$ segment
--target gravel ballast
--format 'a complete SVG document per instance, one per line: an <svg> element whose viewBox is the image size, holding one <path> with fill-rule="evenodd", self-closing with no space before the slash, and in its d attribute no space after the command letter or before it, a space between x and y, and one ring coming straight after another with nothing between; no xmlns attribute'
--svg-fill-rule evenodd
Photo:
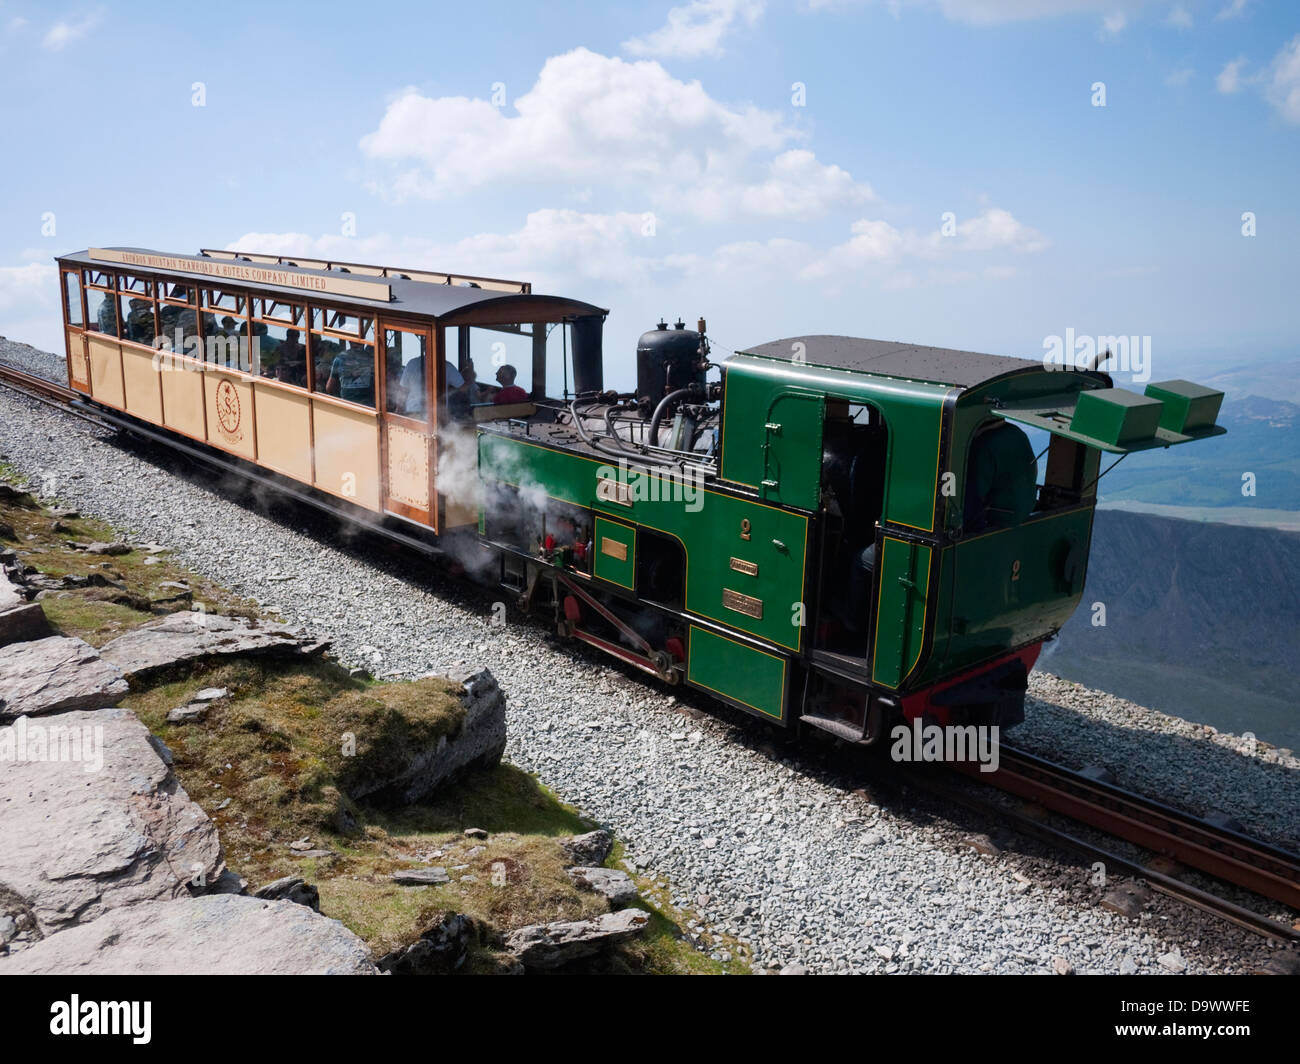
<svg viewBox="0 0 1300 1064"><path fill-rule="evenodd" d="M386 678L412 677L472 664L490 667L509 697L507 758L616 832L634 868L664 885L699 921L688 929L745 942L760 969L802 966L813 972L1243 972L1276 952L1265 940L1158 896L1136 921L1101 908L1091 871L999 833L998 824L952 824L922 799L880 798L865 767L853 778L821 756L821 743L790 744L774 732L688 692L673 693L553 641L509 606L507 625L492 626L491 596L439 574L417 577L361 540L350 545L316 532L310 516L276 520L227 496L200 471L183 478L107 432L0 388L0 452L35 485L141 541L163 542L188 566L331 640L343 660ZM1300 761L1275 751L1239 752L1240 741L1047 676L1033 676L1027 724L1015 732L1016 743L1073 765L1103 762L1121 781L1196 809L1215 808L1285 843L1300 834L1294 775ZM992 834L1003 852L984 855L962 844L972 830ZM63 360L47 356L47 376L60 377Z"/></svg>

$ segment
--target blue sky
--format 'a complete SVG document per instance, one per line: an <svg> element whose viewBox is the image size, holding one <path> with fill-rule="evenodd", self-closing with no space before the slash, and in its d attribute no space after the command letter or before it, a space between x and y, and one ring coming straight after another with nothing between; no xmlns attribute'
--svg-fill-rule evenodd
<svg viewBox="0 0 1300 1064"><path fill-rule="evenodd" d="M1150 335L1155 379L1299 355L1300 4L1259 0L881 0L696 0L680 4L286 5L64 4L0 1L0 106L6 162L0 169L0 334L52 348L60 344L53 255L93 245L138 245L173 251L233 246L520 278L610 308L606 347L612 384L629 382L636 336L661 316L704 317L723 350L802 333L844 333L1037 356L1050 335ZM1255 236L1242 236L1242 213L1254 212Z"/></svg>

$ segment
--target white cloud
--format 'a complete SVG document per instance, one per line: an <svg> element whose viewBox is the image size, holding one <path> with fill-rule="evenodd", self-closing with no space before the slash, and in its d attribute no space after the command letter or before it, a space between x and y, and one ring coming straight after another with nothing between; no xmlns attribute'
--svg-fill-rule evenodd
<svg viewBox="0 0 1300 1064"><path fill-rule="evenodd" d="M249 232L228 244L225 249L379 264L487 276L502 276L532 281L540 285L571 287L575 279L613 280L628 283L646 279L653 271L663 268L667 254L652 233L647 233L647 215L634 212L586 213L564 208L547 208L528 213L522 228L508 233L480 233L457 240L442 242L380 233L366 238L349 238L338 235L313 236L294 232Z"/></svg>
<svg viewBox="0 0 1300 1064"><path fill-rule="evenodd" d="M57 268L52 264L34 262L20 266L0 267L0 312L7 312L17 309L26 310L33 302L54 302L57 295Z"/></svg>
<svg viewBox="0 0 1300 1064"><path fill-rule="evenodd" d="M101 24L104 16L102 10L96 10L89 13L60 20L54 24L46 34L42 43L45 48L52 51L57 51L84 37Z"/></svg>
<svg viewBox="0 0 1300 1064"><path fill-rule="evenodd" d="M1216 20L1225 20L1240 17L1244 12L1250 0L1231 0L1228 4L1217 13Z"/></svg>
<svg viewBox="0 0 1300 1064"><path fill-rule="evenodd" d="M1286 122L1300 125L1300 34L1281 49L1270 65L1265 90L1266 97Z"/></svg>
<svg viewBox="0 0 1300 1064"><path fill-rule="evenodd" d="M31 262L25 265L0 267L0 336L31 344L56 353L63 351L62 322L59 300L57 269L52 262Z"/></svg>
<svg viewBox="0 0 1300 1064"><path fill-rule="evenodd" d="M789 238L737 241L710 248L699 243L699 229L672 236L647 233L644 214L636 212L593 213L548 207L528 214L522 227L507 233L482 232L449 243L380 234L366 238L251 232L226 245L227 250L293 255L530 280L541 290L579 295L615 285L625 294L681 282L688 277L709 277L708 289L783 285L792 280L816 281L830 277L885 282L909 263L970 263L971 275L997 279L1014 274L1014 267L1002 262L980 262L992 253L1034 253L1049 246L1045 237L1000 208L989 208L959 224L953 237L898 228L884 220L863 218L851 224L848 240L828 248ZM933 272L929 280L951 279L951 273Z"/></svg>
<svg viewBox="0 0 1300 1064"><path fill-rule="evenodd" d="M691 0L691 2L669 10L665 25L646 35L625 41L621 47L633 55L667 58L694 58L704 55L719 55L722 51L722 40L738 21L752 27L760 17L765 7L764 0Z"/></svg>
<svg viewBox="0 0 1300 1064"><path fill-rule="evenodd" d="M1128 23L1127 15L1121 11L1116 11L1103 16L1101 34L1103 38L1116 36L1124 30Z"/></svg>
<svg viewBox="0 0 1300 1064"><path fill-rule="evenodd" d="M1239 91L1242 86L1243 81L1241 72L1246 63L1245 58L1239 58L1227 63L1217 76L1215 82L1217 91L1223 94L1233 94Z"/></svg>
<svg viewBox="0 0 1300 1064"><path fill-rule="evenodd" d="M854 181L849 172L836 165L819 163L812 151L792 149L777 156L770 165L767 177L760 182L745 184L726 178L705 178L681 191L679 202L698 218L709 221L721 221L735 217L810 219L821 215L835 206L859 204L874 199L874 194L868 185Z"/></svg>
<svg viewBox="0 0 1300 1064"><path fill-rule="evenodd" d="M1042 233L1020 222L1007 209L987 208L979 214L957 224L955 235L945 236L939 231L921 233L911 230L900 230L884 220L860 219L852 224L850 240L834 247L804 268L800 275L806 278L820 278L910 259L943 259L958 254L1004 251L1031 253L1045 249L1050 244Z"/></svg>
<svg viewBox="0 0 1300 1064"><path fill-rule="evenodd" d="M1172 88L1182 88L1187 86L1194 74L1194 70L1189 67L1185 67L1173 71L1168 74L1165 79L1165 85Z"/></svg>
<svg viewBox="0 0 1300 1064"><path fill-rule="evenodd" d="M1165 21L1171 27L1184 30L1193 28L1194 24L1193 17L1184 5L1180 3L1173 5Z"/></svg>
<svg viewBox="0 0 1300 1064"><path fill-rule="evenodd" d="M377 129L361 139L361 150L373 161L392 169L381 186L400 196L445 197L491 183L595 185L652 200L662 208L681 207L710 220L739 215L805 218L837 202L860 202L871 194L841 168L819 164L811 152L784 150L801 136L780 114L748 105L732 106L713 99L698 82L675 79L657 61L625 61L581 48L547 60L531 89L515 101L515 117L481 99L424 96L414 89L405 90L390 104Z"/></svg>

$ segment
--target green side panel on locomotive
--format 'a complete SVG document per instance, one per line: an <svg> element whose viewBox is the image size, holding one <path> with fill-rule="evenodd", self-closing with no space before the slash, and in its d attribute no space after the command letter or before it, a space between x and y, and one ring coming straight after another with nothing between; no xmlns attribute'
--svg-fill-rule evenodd
<svg viewBox="0 0 1300 1064"><path fill-rule="evenodd" d="M692 625L689 630L688 661L688 681L764 715L780 720L784 717L788 671L788 663L784 658L746 645L722 635Z"/></svg>
<svg viewBox="0 0 1300 1064"><path fill-rule="evenodd" d="M930 589L931 547L885 535L883 539L880 563L880 587L877 604L872 679L886 687L898 688L919 662L925 639Z"/></svg>
<svg viewBox="0 0 1300 1064"><path fill-rule="evenodd" d="M594 561L594 573L596 577L630 590L635 590L636 553L635 527L597 515L594 524L593 539Z"/></svg>
<svg viewBox="0 0 1300 1064"><path fill-rule="evenodd" d="M942 552L939 577L941 606L935 619L934 644L921 680L935 678L977 663L1063 626L1082 599L1093 517L1092 508L1033 517L1020 525L964 540Z"/></svg>
<svg viewBox="0 0 1300 1064"><path fill-rule="evenodd" d="M720 478L754 488L775 501L809 510L818 506L825 404L838 401L871 405L881 414L889 437L883 520L928 532L934 528L943 403L950 389L944 385L877 377L814 366L738 354L727 362L720 470Z"/></svg>
<svg viewBox="0 0 1300 1064"><path fill-rule="evenodd" d="M680 542L686 560L685 611L792 651L801 649L805 628L795 623L807 611L796 608L806 600L805 575L809 520L805 515L713 489L694 485L684 493L663 475L636 467L630 469L587 456L545 447L518 437L479 432L479 467L482 480L540 488L551 498L594 511L596 515L663 534ZM622 581L628 570L605 569L596 540L597 576L626 589ZM601 481L621 485L616 489L597 490Z"/></svg>

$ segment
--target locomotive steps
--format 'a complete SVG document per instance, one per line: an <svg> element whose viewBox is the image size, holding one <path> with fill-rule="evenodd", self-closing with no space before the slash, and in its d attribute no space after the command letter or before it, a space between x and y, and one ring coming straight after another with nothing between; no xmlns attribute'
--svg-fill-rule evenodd
<svg viewBox="0 0 1300 1064"><path fill-rule="evenodd" d="M48 511L22 490L0 482L0 634L0 972L345 972L528 971L578 965L648 970L698 968L695 951L674 937L671 922L643 904L628 874L604 866L613 842L500 759L505 742L505 697L489 670L474 667L402 683L377 683L331 660L324 640L265 618L256 606L177 566L160 545L127 543L74 511Z"/></svg>

